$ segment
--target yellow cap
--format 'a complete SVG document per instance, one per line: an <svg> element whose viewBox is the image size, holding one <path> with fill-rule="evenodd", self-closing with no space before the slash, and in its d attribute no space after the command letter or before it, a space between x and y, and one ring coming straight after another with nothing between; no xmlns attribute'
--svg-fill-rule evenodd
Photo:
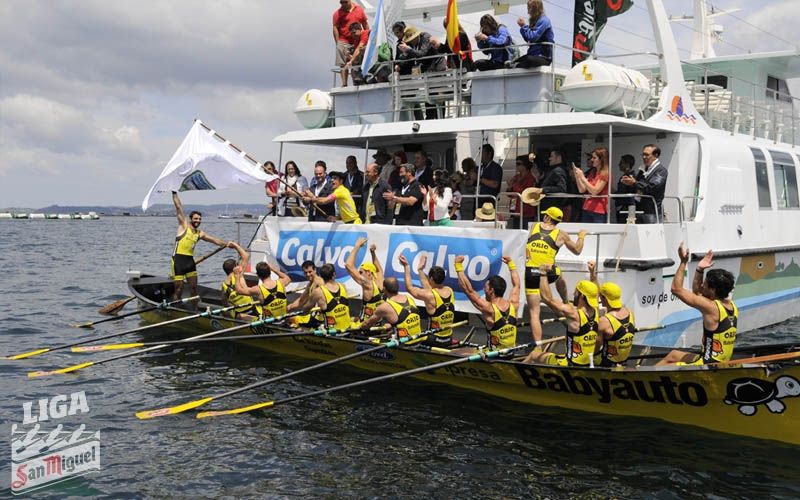
<svg viewBox="0 0 800 500"><path fill-rule="evenodd" d="M556 222L561 222L563 218L563 214L562 210L558 208L553 206L542 212L543 214L547 215Z"/></svg>
<svg viewBox="0 0 800 500"><path fill-rule="evenodd" d="M374 273L377 273L377 269L375 265L374 264L369 262L365 262L360 265L360 268L367 271Z"/></svg>
<svg viewBox="0 0 800 500"><path fill-rule="evenodd" d="M600 287L600 292L606 300L609 307L617 309L622 307L621 296L621 290L620 286L615 283L611 282L606 282Z"/></svg>
<svg viewBox="0 0 800 500"><path fill-rule="evenodd" d="M598 308L598 288L596 284L590 281L586 280L582 280L577 283L576 288L587 300L590 306L594 308Z"/></svg>

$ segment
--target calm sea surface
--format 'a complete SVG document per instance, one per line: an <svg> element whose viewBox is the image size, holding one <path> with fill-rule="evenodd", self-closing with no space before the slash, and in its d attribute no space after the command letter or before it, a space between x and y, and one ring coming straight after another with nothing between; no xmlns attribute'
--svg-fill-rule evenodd
<svg viewBox="0 0 800 500"><path fill-rule="evenodd" d="M163 351L93 367L73 375L28 380L27 371L67 366L92 357L59 351L23 361L0 360L0 420L5 444L0 443L0 495L8 496L11 477L10 450L11 423L22 424L24 402L85 390L91 412L41 424L49 432L60 423L71 432L80 423L101 434L101 470L33 493L36 498L99 496L119 498L177 497L564 498L688 498L800 498L800 452L798 448L643 420L600 416L521 405L447 387L400 380L289 404L264 413L199 421L190 414L147 421L136 420L134 412L193 400L308 364L267 354L251 353L230 344L213 344L201 349ZM99 319L96 309L126 295L125 272L130 269L167 273L176 223L172 218L106 218L99 221L0 221L0 355L60 344L136 326L135 318L100 325L93 331L74 329L69 324ZM337 368L271 385L271 389L227 398L225 407L317 389L366 377L364 373ZM800 319L747 334L742 343L800 339ZM222 280L221 253L200 266L201 282ZM234 223L207 219L202 228L225 239L236 239ZM241 231L245 244L253 231ZM198 255L211 249L202 243Z"/></svg>

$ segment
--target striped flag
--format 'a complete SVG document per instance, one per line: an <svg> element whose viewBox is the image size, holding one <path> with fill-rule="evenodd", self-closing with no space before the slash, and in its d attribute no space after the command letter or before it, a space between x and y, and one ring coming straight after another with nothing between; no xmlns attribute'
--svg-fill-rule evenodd
<svg viewBox="0 0 800 500"><path fill-rule="evenodd" d="M387 32L384 20L383 4L383 0L379 0L378 4L375 11L375 16L371 24L372 29L370 31L369 37L362 61L362 71L365 76L369 69L378 61L378 47L383 43L387 42Z"/></svg>
<svg viewBox="0 0 800 500"><path fill-rule="evenodd" d="M460 43L458 13L457 4L457 0L448 0L446 16L446 37L448 46L453 54L457 54L463 58L462 48Z"/></svg>

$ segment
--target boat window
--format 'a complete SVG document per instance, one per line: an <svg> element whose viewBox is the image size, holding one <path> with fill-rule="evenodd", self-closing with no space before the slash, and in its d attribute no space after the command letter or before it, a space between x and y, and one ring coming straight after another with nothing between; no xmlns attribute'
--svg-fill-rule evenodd
<svg viewBox="0 0 800 500"><path fill-rule="evenodd" d="M777 205L779 209L786 208L799 208L797 186L796 174L792 156L790 154L782 152L769 151L773 164L773 172L775 181Z"/></svg>
<svg viewBox="0 0 800 500"><path fill-rule="evenodd" d="M786 81L777 77L768 76L767 81L766 98L787 102L792 102L791 96Z"/></svg>
<svg viewBox="0 0 800 500"><path fill-rule="evenodd" d="M728 77L724 75L709 75L706 79L706 76L700 79L707 85L717 85L723 89L728 89Z"/></svg>
<svg viewBox="0 0 800 500"><path fill-rule="evenodd" d="M760 149L750 147L751 151L754 156L759 206L761 208L771 208L771 200L768 175L766 159L763 153Z"/></svg>

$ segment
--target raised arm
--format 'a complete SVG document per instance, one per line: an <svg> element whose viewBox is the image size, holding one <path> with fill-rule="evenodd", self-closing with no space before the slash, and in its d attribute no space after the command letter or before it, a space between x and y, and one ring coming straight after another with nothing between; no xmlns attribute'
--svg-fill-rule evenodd
<svg viewBox="0 0 800 500"><path fill-rule="evenodd" d="M516 269L516 265L509 256L503 256L503 261L508 267L510 275L512 286L509 298L509 301L514 305L515 309L519 309L520 297L520 278Z"/></svg>
<svg viewBox="0 0 800 500"><path fill-rule="evenodd" d="M465 258L464 256L457 256L454 261L455 265L454 265L458 281L461 288L467 296L471 303L483 314L489 315L493 313L492 305L474 290L463 269L463 265Z"/></svg>
<svg viewBox="0 0 800 500"><path fill-rule="evenodd" d="M566 304L553 297L548 280L548 274L552 271L552 266L544 264L539 267L540 275L540 288L539 286L541 300L552 310L559 316L565 316L569 319L574 320L578 319L578 315L574 307L570 304Z"/></svg>
<svg viewBox="0 0 800 500"><path fill-rule="evenodd" d="M685 289L683 285L686 268L690 258L690 254L681 241L678 252L680 263L673 277L671 288L671 292L685 304L699 310L704 314L709 314L716 311L716 304L711 300L698 293Z"/></svg>
<svg viewBox="0 0 800 500"><path fill-rule="evenodd" d="M585 240L586 232L585 230L581 230L578 234L577 241L574 243L568 233L561 231L558 238L563 238L563 243L572 253L576 255L580 255L583 249Z"/></svg>
<svg viewBox="0 0 800 500"><path fill-rule="evenodd" d="M172 191L172 199L175 206L176 211L176 215L178 220L179 225L185 228L187 225L185 214L183 208L182 203L176 191Z"/></svg>
<svg viewBox="0 0 800 500"><path fill-rule="evenodd" d="M596 265L595 261L591 260L587 262L587 268L589 273L590 281L591 281L596 284L599 288L600 285L597 278Z"/></svg>
<svg viewBox="0 0 800 500"><path fill-rule="evenodd" d="M383 291L384 271L380 260L377 255L377 248L375 244L371 244L369 248L373 265L376 267L376 277L380 290Z"/></svg>
<svg viewBox="0 0 800 500"><path fill-rule="evenodd" d="M400 255L399 260L404 268L404 272L405 284L407 292L417 299L425 301L426 307L430 300L434 298L429 289L426 289L414 286L411 277L411 267L408 261L404 255ZM418 267L418 273L421 280L424 274L423 270L424 266L424 261L423 265ZM426 259L423 256L421 260Z"/></svg>
<svg viewBox="0 0 800 500"><path fill-rule="evenodd" d="M279 281L283 284L284 287L288 286L292 281L290 276L282 271L278 266L273 267L271 264L269 269L279 277Z"/></svg>
<svg viewBox="0 0 800 500"><path fill-rule="evenodd" d="M228 246L236 250L240 257L239 261L239 265L244 269L248 269L249 259L249 255L245 249L235 242L231 242Z"/></svg>
<svg viewBox="0 0 800 500"><path fill-rule="evenodd" d="M704 257L697 265L694 275L692 285L692 292L696 294L700 294L702 289L703 278L705 270L713 266L714 265L712 249L708 251Z"/></svg>
<svg viewBox="0 0 800 500"><path fill-rule="evenodd" d="M361 277L356 265L356 257L361 247L365 246L367 239L363 237L357 238L357 240L352 250L346 259L345 266L346 270L353 280L363 286Z"/></svg>
<svg viewBox="0 0 800 500"><path fill-rule="evenodd" d="M234 268L234 274L236 278L236 292L241 295L248 295L252 297L254 296L258 297L263 301L263 297L259 285L248 287L245 279L243 275L243 266L239 265Z"/></svg>

